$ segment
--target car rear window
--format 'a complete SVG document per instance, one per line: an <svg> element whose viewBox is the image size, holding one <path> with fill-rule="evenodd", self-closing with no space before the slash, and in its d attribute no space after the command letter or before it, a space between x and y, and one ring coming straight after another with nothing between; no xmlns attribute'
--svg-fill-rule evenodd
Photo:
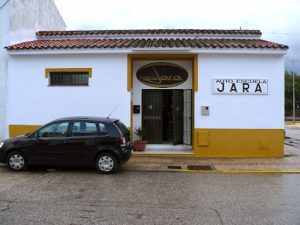
<svg viewBox="0 0 300 225"><path fill-rule="evenodd" d="M119 129L120 129L123 134L128 134L129 132L129 131L125 125L121 122L120 121L116 121L115 123Z"/></svg>

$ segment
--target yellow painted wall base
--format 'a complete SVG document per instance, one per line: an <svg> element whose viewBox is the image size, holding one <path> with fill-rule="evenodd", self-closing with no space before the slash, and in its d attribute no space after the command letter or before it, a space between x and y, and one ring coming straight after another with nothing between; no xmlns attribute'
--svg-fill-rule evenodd
<svg viewBox="0 0 300 225"><path fill-rule="evenodd" d="M42 126L40 125L19 125L11 124L13 125L9 125L9 137L15 137L19 135L23 135L27 133L30 133L36 130Z"/></svg>
<svg viewBox="0 0 300 225"><path fill-rule="evenodd" d="M201 129L194 129L194 144L193 148L195 156L206 157L238 157L236 158L245 157L284 157L284 129Z"/></svg>

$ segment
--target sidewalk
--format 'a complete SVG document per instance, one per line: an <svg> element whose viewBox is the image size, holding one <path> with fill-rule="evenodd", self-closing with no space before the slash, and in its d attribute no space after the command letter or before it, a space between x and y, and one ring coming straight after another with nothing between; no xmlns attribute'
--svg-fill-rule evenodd
<svg viewBox="0 0 300 225"><path fill-rule="evenodd" d="M284 149L285 158L208 158L186 157L140 157L142 156L133 157L129 162L122 166L122 169L126 171L173 171L190 172L213 173L296 173L300 174L300 125L285 125L285 133L286 135Z"/></svg>
<svg viewBox="0 0 300 225"><path fill-rule="evenodd" d="M127 171L175 171L190 172L213 173L300 173L300 149L287 145L285 145L285 157L280 159L276 158L227 158L207 158L185 157L134 157L128 162L122 166L122 170Z"/></svg>

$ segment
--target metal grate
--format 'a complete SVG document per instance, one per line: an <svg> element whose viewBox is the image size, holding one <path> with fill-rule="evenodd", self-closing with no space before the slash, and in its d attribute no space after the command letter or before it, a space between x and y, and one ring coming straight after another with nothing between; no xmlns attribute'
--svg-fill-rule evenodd
<svg viewBox="0 0 300 225"><path fill-rule="evenodd" d="M168 166L168 169L182 169L182 167L180 166Z"/></svg>
<svg viewBox="0 0 300 225"><path fill-rule="evenodd" d="M188 170L215 170L212 166L206 165L189 165L187 166Z"/></svg>
<svg viewBox="0 0 300 225"><path fill-rule="evenodd" d="M77 86L75 85L82 86L87 86L89 81L88 72L50 72L50 86Z"/></svg>

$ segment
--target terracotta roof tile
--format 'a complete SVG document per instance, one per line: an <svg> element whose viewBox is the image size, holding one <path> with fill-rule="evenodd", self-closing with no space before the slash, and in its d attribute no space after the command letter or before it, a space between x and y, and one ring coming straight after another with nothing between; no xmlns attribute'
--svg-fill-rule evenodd
<svg viewBox="0 0 300 225"><path fill-rule="evenodd" d="M160 39L152 39L147 39L74 39L52 40L36 40L32 41L24 42L6 47L9 50L43 49L69 49L96 48L155 48L244 48L251 49L249 48L272 49L288 49L288 46L280 44L259 39Z"/></svg>
<svg viewBox="0 0 300 225"><path fill-rule="evenodd" d="M261 32L258 30L228 30L208 29L138 29L134 30L80 30L58 31L40 31L35 34L39 37L64 36L90 35L106 35L110 36L117 35L168 35L172 34L187 35L217 35L215 34L224 35L261 35Z"/></svg>

